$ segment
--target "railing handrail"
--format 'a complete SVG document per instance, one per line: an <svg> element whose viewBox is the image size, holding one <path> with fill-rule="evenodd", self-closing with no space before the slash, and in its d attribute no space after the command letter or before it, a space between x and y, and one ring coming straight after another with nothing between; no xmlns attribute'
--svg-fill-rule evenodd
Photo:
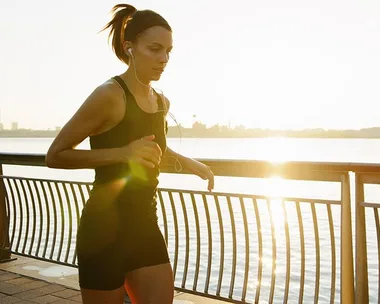
<svg viewBox="0 0 380 304"><path fill-rule="evenodd" d="M259 177L266 176L277 173L296 173L308 171L311 172L327 172L344 173L348 172L363 173L380 173L380 164L376 163L340 162L325 162L303 161L287 161L281 162L261 160L247 160L225 159L216 159L196 158L200 161L213 168L215 175L247 177ZM38 153L12 153L0 152L0 164L9 165L44 166L46 166L45 159L46 154ZM161 172L168 173L178 173L185 174L189 172L184 171L178 172L175 168L173 159L162 163Z"/></svg>

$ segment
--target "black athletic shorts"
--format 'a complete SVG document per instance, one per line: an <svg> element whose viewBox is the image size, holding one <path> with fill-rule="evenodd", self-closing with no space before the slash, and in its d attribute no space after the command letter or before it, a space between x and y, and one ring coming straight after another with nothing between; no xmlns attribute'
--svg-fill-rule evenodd
<svg viewBox="0 0 380 304"><path fill-rule="evenodd" d="M156 200L147 201L145 196L128 195L128 202L119 197L116 202L108 201L108 199L90 198L82 213L78 230L76 247L78 260L79 278L80 288L100 290L113 290L123 286L126 273L144 267L162 264L170 262L165 241L158 225L156 211Z"/></svg>

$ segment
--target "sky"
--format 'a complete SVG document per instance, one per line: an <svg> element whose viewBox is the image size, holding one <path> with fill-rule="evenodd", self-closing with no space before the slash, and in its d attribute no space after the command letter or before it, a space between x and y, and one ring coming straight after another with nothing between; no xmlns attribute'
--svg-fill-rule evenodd
<svg viewBox="0 0 380 304"><path fill-rule="evenodd" d="M139 0L127 2L139 9L153 9L166 18L173 29L174 48L167 68L159 81L152 83L154 87L162 90L171 102L171 112L182 126L191 126L195 119L211 126L215 124L259 128L288 129L318 128L333 129L355 129L380 126L380 0L320 0L316 1L294 0L238 0L234 1L216 0ZM0 0L0 118L6 128L10 128L11 121L17 121L20 128L46 129L64 125L96 87L111 77L124 72L127 67L116 58L107 40L107 32L97 33L111 19L110 10L118 1L67 0L55 2L44 0ZM169 125L175 122L169 119Z"/></svg>

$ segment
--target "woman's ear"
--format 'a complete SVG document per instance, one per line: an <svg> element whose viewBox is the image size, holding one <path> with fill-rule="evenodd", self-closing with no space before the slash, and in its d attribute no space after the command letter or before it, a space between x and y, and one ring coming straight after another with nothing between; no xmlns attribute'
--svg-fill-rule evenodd
<svg viewBox="0 0 380 304"><path fill-rule="evenodd" d="M133 56L132 52L131 51L132 47L132 43L129 41L125 41L123 44L123 49L126 55L127 54L129 56Z"/></svg>

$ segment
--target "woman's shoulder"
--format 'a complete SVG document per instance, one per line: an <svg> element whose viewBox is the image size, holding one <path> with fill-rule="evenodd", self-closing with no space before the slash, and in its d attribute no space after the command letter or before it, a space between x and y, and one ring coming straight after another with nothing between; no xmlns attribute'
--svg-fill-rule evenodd
<svg viewBox="0 0 380 304"><path fill-rule="evenodd" d="M113 78L110 78L105 81L99 85L95 88L94 93L97 94L108 97L112 99L120 99L120 97L123 97L124 93L122 89L118 84Z"/></svg>
<svg viewBox="0 0 380 304"><path fill-rule="evenodd" d="M92 96L92 99L98 100L98 102L102 104L102 106L110 110L116 109L118 112L120 109L125 107L125 101L124 103L125 98L123 90L119 86L114 80L108 79L102 83L97 86L93 91L90 96Z"/></svg>
<svg viewBox="0 0 380 304"><path fill-rule="evenodd" d="M98 113L100 112L104 115L106 120L112 122L121 120L125 111L124 93L116 83L112 79L108 79L96 87L95 88L87 99L85 104L88 104L87 108Z"/></svg>
<svg viewBox="0 0 380 304"><path fill-rule="evenodd" d="M165 111L165 115L169 112L170 106L170 102L168 98L161 92L157 93L160 97L162 101L163 107Z"/></svg>

